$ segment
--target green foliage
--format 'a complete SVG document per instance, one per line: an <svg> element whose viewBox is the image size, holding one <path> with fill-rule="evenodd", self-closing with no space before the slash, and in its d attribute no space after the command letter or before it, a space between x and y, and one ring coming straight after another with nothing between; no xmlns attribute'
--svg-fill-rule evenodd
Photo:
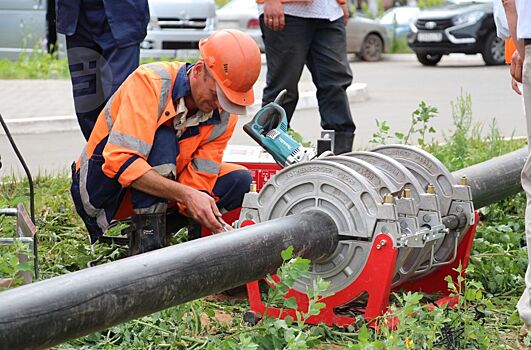
<svg viewBox="0 0 531 350"><path fill-rule="evenodd" d="M293 247L289 247L281 253L284 263L276 272L276 278L268 274L266 279L273 287L268 289L266 307L266 315L262 315L261 327L265 329L265 332L256 333L252 335L252 342L246 338L247 346L263 349L289 349L296 350L309 349L318 344L320 335L312 331L312 328L305 325L306 320L311 316L318 315L325 304L320 301L329 296L325 292L330 284L319 277L313 281L313 287L307 290L308 300L308 308L305 312L297 310L297 303L294 297L286 298L287 293L297 279L309 277L310 260L299 257L293 257ZM281 309L294 309L296 318L289 316L284 319L276 319L268 316L267 309L273 305L280 305Z"/></svg>
<svg viewBox="0 0 531 350"><path fill-rule="evenodd" d="M484 318L491 315L493 306L485 297L481 283L459 277L457 281L453 281L447 276L448 287L454 297L459 296L455 306L450 307L446 304L439 307L426 303L422 294L416 293L395 294L396 301L390 308L388 313L376 320L376 328L379 332L369 331L364 325L358 332L357 343L350 345L347 349L489 349L498 339L498 334L493 334L483 327ZM461 267L455 271L461 273Z"/></svg>
<svg viewBox="0 0 531 350"><path fill-rule="evenodd" d="M0 247L3 251L0 255L0 280L5 279L12 280L4 287L7 288L11 288L22 284L23 281L20 272L33 272L33 262L32 264L33 253L28 244L15 240L13 245L8 247ZM20 254L26 255L30 260L26 262L20 262L18 255ZM0 285L0 291L5 288Z"/></svg>
<svg viewBox="0 0 531 350"><path fill-rule="evenodd" d="M51 55L46 53L41 50L36 50L31 52L24 52L20 54L17 60L0 59L0 79L65 79L69 78L68 64L66 58L59 58L55 55Z"/></svg>
<svg viewBox="0 0 531 350"><path fill-rule="evenodd" d="M407 42L407 38L401 37L397 37L394 35L391 36L390 48L389 53L396 54L403 54L412 53L412 51L409 47Z"/></svg>
<svg viewBox="0 0 531 350"><path fill-rule="evenodd" d="M220 8L227 4L230 0L215 0L215 2L218 8Z"/></svg>
<svg viewBox="0 0 531 350"><path fill-rule="evenodd" d="M436 6L443 4L446 0L418 0L418 7L421 9L423 9Z"/></svg>
<svg viewBox="0 0 531 350"><path fill-rule="evenodd" d="M412 144L414 140L419 146L424 147L427 143L426 138L427 134L433 134L437 131L430 125L431 120L436 117L437 112L438 114L437 108L427 105L423 100L417 109L412 113L411 118L410 127L406 133L399 132L395 132L394 135L398 143L405 144ZM390 132L390 127L386 121L380 121L376 118L376 122L378 130L372 134L372 139L368 142L375 144L386 144L389 139L390 141L393 137Z"/></svg>
<svg viewBox="0 0 531 350"><path fill-rule="evenodd" d="M362 1L361 6L361 10L362 12L367 18L374 19L383 15L384 11L384 7L383 0L377 0L377 6L376 13L373 13L369 8L367 3Z"/></svg>
<svg viewBox="0 0 531 350"><path fill-rule="evenodd" d="M288 128L288 135L292 137L293 139L304 147L311 147L312 145L311 141L305 141L302 135L298 132L291 128Z"/></svg>
<svg viewBox="0 0 531 350"><path fill-rule="evenodd" d="M494 119L490 123L487 135L483 138L483 125L476 123L474 126L472 117L473 113L471 94L462 92L453 103L451 101L452 113L452 117L455 129L451 135L445 135L445 144L431 143L424 148L437 157L452 171L466 167L509 152L519 148L525 144L524 140L511 138L507 140L502 137Z"/></svg>
<svg viewBox="0 0 531 350"><path fill-rule="evenodd" d="M499 203L491 205L481 210L483 220L490 224L480 226L477 231L470 263L475 267L469 276L485 285L486 291L492 295L505 296L518 295L524 284L523 278L527 264L527 251L521 247L525 246L525 238L522 233L524 229L525 194L521 193Z"/></svg>
<svg viewBox="0 0 531 350"><path fill-rule="evenodd" d="M398 25L396 18L396 14L395 13L393 20L390 35L389 34L390 40L390 48L388 51L391 53L399 54L406 53L412 53L413 51L409 48L408 43L406 37L397 37L396 32Z"/></svg>

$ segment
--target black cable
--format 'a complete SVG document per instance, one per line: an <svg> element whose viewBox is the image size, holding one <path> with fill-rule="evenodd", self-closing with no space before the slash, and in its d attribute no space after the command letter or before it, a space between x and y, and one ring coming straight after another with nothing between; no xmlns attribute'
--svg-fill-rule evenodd
<svg viewBox="0 0 531 350"><path fill-rule="evenodd" d="M0 122L9 140L11 145L19 160L23 167L29 182L30 198L30 216L33 224L35 225L34 193L34 189L32 177L28 167L17 147L7 126L1 114L0 115ZM35 259L34 269L35 273L35 278L39 279L38 253L37 234L35 231L34 238L33 251Z"/></svg>

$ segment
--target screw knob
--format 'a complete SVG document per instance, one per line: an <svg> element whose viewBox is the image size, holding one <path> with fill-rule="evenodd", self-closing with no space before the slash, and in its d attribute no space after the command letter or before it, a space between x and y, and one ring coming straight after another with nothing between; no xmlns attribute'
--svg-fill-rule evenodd
<svg viewBox="0 0 531 350"><path fill-rule="evenodd" d="M257 192L257 185L255 181L253 181L250 185L250 192Z"/></svg>

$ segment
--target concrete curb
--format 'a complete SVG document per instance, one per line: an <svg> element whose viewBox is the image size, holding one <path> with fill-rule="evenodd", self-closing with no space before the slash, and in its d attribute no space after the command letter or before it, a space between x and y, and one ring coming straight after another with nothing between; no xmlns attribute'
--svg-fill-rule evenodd
<svg viewBox="0 0 531 350"><path fill-rule="evenodd" d="M23 134L37 134L57 132L75 131L79 130L76 115L67 115L65 116L37 117L33 118L28 118L6 119L5 121L12 135ZM356 103L365 101L369 99L367 83L353 83L347 90L348 99L350 103ZM304 91L300 93L297 110L302 110L316 108L318 107L317 100L315 96L315 90L311 91ZM249 109L249 114L253 115L261 108L261 101L257 100ZM5 135L4 129L0 129L0 135Z"/></svg>

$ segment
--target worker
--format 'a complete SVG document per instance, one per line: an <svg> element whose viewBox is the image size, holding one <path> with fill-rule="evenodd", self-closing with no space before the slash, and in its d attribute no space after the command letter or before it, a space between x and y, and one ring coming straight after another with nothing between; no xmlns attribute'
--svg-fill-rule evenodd
<svg viewBox="0 0 531 350"><path fill-rule="evenodd" d="M519 315L523 322L519 335L522 341L531 334L531 211L531 93L531 57L531 2L522 0L496 0L494 4L495 18L502 2L505 12L506 25L501 19L496 21L498 33L503 32L503 38L511 40L515 48L510 59L511 88L519 95L523 95L524 113L527 125L528 155L521 173L521 184L526 194L525 227L525 234L528 256L528 264L525 275L525 288L516 306Z"/></svg>
<svg viewBox="0 0 531 350"><path fill-rule="evenodd" d="M71 191L77 211L85 223L92 245L103 235L112 220L131 218L131 228L129 233L130 253L135 254L167 246L166 219L174 220L185 215L214 232L220 232L224 229L220 219L221 213L239 207L252 181L250 174L244 167L233 164L222 163L222 155L237 123L237 115L246 114L246 107L254 102L253 86L259 76L261 65L260 52L255 42L248 34L235 30L222 30L199 42L200 59L194 64L175 62L161 62L142 65L131 74L108 102L98 118L94 129L82 154L72 166L73 180Z"/></svg>
<svg viewBox="0 0 531 350"><path fill-rule="evenodd" d="M296 108L299 96L298 85L305 64L310 71L316 90L322 129L335 131L335 139L333 149L334 154L342 154L352 151L355 131L356 127L351 114L347 91L352 82L352 72L347 58L346 39L346 27L349 17L347 0L257 0L260 26L264 43L267 66L266 84L263 91L262 106L272 102L282 90L286 89L287 93L283 104L289 124Z"/></svg>
<svg viewBox="0 0 531 350"><path fill-rule="evenodd" d="M67 55L71 77L75 110L82 133L87 141L99 114L106 102L123 82L139 65L140 44L145 38L150 17L148 4L147 0L110 1L105 0L57 0L57 31L66 35Z"/></svg>

